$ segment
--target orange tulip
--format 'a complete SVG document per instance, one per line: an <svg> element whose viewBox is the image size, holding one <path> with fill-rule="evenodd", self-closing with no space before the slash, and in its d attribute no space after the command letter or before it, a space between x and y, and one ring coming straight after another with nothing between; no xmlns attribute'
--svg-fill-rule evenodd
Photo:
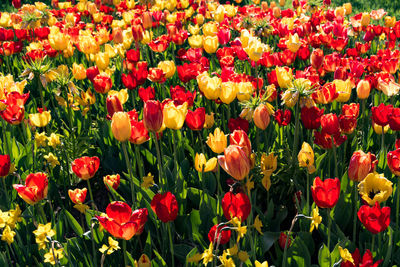
<svg viewBox="0 0 400 267"><path fill-rule="evenodd" d="M18 193L21 198L30 205L34 205L47 196L48 188L48 181L46 173L35 173L28 175L25 181L25 185L18 184L14 184L13 187Z"/></svg>

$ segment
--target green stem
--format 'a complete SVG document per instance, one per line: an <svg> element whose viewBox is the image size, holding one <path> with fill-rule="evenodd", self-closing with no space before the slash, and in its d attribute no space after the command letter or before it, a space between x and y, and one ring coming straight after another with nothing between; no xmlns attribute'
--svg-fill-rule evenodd
<svg viewBox="0 0 400 267"><path fill-rule="evenodd" d="M357 185L355 181L353 181L354 185L353 195L354 199L353 201L354 209L353 226L353 242L356 243L356 236L357 218L357 212L358 194Z"/></svg>
<svg viewBox="0 0 400 267"><path fill-rule="evenodd" d="M0 178L2 181L4 189L4 192L6 200L6 206L8 207L10 205L9 196L8 198L8 193L6 185L5 180L7 176L3 177L0 177Z"/></svg>
<svg viewBox="0 0 400 267"><path fill-rule="evenodd" d="M6 136L6 129L7 125L6 125L4 120L2 118L1 122L2 120L2 126L3 140L2 140L4 148L3 148L10 157L11 161L12 160L12 156L10 152L11 151L9 147L8 138Z"/></svg>
<svg viewBox="0 0 400 267"><path fill-rule="evenodd" d="M297 215L293 218L291 226L287 235L284 248L283 258L282 263L282 267L286 267L287 259L287 251L288 243L290 236L291 233L296 222L298 218L298 215Z"/></svg>
<svg viewBox="0 0 400 267"><path fill-rule="evenodd" d="M338 166L337 160L336 147L334 142L334 138L332 134L331 138L332 146L333 154L335 165L334 172L335 170L335 176L336 178L340 178L338 174L338 168L337 164Z"/></svg>
<svg viewBox="0 0 400 267"><path fill-rule="evenodd" d="M399 189L400 183L399 179L397 179L397 183L396 194L397 194L396 201L396 225L398 229L399 227L399 218L400 202L400 193Z"/></svg>
<svg viewBox="0 0 400 267"><path fill-rule="evenodd" d="M123 250L124 266L128 266L127 253L126 247L126 243L127 243L125 239L124 239L122 243L123 249Z"/></svg>
<svg viewBox="0 0 400 267"><path fill-rule="evenodd" d="M140 178L144 177L144 167L141 156L139 147L137 146L139 145L134 145L136 160L137 167L139 171Z"/></svg>
<svg viewBox="0 0 400 267"><path fill-rule="evenodd" d="M374 250L375 237L375 234L372 234L372 238L371 249L372 254Z"/></svg>
<svg viewBox="0 0 400 267"><path fill-rule="evenodd" d="M93 261L95 267L97 267L97 261L96 250L94 236L94 231L92 222L90 220L90 226L92 238L91 239L92 245Z"/></svg>
<svg viewBox="0 0 400 267"><path fill-rule="evenodd" d="M295 117L295 124L294 139L293 143L292 160L292 164L294 165L296 161L297 149L298 140L299 122L299 101L297 101L295 110L295 114L293 114Z"/></svg>
<svg viewBox="0 0 400 267"><path fill-rule="evenodd" d="M40 202L36 204L37 210L40 215L42 217L42 221L45 225L47 223L47 219L42 206L41 207L41 203Z"/></svg>
<svg viewBox="0 0 400 267"><path fill-rule="evenodd" d="M218 223L220 223L220 212L221 206L220 202L222 193L222 188L220 178L220 166L217 162L217 182L218 186L217 195L217 213Z"/></svg>
<svg viewBox="0 0 400 267"><path fill-rule="evenodd" d="M382 161L383 161L383 162L381 166L384 166L385 162L385 147L384 132L384 126L382 126L382 130L381 145L381 154L379 160Z"/></svg>
<svg viewBox="0 0 400 267"><path fill-rule="evenodd" d="M306 195L306 201L307 201L306 203L307 207L306 209L307 215L309 214L310 192L310 179L308 169L306 171L307 176L307 180Z"/></svg>
<svg viewBox="0 0 400 267"><path fill-rule="evenodd" d="M167 223L168 233L169 237L170 249L171 253L172 267L176 266L175 265L174 254L173 239L172 241L171 226L172 222L168 222L170 223Z"/></svg>
<svg viewBox="0 0 400 267"><path fill-rule="evenodd" d="M122 147L125 160L126 165L129 173L130 181L131 194L132 202L132 206L134 206L135 200L135 194L134 183L132 166L131 166L129 158L126 147L126 142L122 142Z"/></svg>
<svg viewBox="0 0 400 267"><path fill-rule="evenodd" d="M97 208L96 208L93 196L92 189L90 183L90 182L88 179L87 182L89 193L91 200L92 204L91 202L92 208L93 210L97 210Z"/></svg>
<svg viewBox="0 0 400 267"><path fill-rule="evenodd" d="M163 175L162 159L161 157L160 148L158 142L157 137L155 132L151 132L153 140L154 140L155 145L156 149L158 166L159 172L159 182L163 181L161 187L165 190L167 190L167 181Z"/></svg>
<svg viewBox="0 0 400 267"><path fill-rule="evenodd" d="M330 214L331 210L330 208L327 209L328 217L328 237L327 246L329 251L330 251L330 247L331 231L332 219Z"/></svg>
<svg viewBox="0 0 400 267"><path fill-rule="evenodd" d="M37 85L39 92L41 103L41 107L44 108L45 108L44 98L43 95L43 91L42 91L43 89L42 84L40 80L40 79L38 72L35 76L37 77ZM67 100L68 102L68 97Z"/></svg>

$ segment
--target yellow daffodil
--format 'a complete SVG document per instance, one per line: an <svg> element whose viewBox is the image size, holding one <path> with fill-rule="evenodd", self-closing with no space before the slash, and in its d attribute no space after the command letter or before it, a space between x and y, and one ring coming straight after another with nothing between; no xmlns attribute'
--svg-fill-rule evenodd
<svg viewBox="0 0 400 267"><path fill-rule="evenodd" d="M40 113L30 114L29 115L29 120L31 125L38 127L44 127L50 122L51 118L51 116L50 111L44 111Z"/></svg>
<svg viewBox="0 0 400 267"><path fill-rule="evenodd" d="M322 218L319 214L319 212L318 207L316 207L312 210L311 223L310 227L310 231L311 233L314 229L314 228L318 229L318 225L322 222Z"/></svg>
<svg viewBox="0 0 400 267"><path fill-rule="evenodd" d="M372 207L376 202L380 203L387 200L392 193L393 188L392 187L392 182L387 179L383 176L385 174L379 174L375 172L374 173L370 173L366 176L364 180L359 183L358 186L359 192L363 200L367 202Z"/></svg>
<svg viewBox="0 0 400 267"><path fill-rule="evenodd" d="M253 227L262 235L263 235L262 231L261 229L263 225L260 219L259 220L259 215L257 215L254 221Z"/></svg>
<svg viewBox="0 0 400 267"><path fill-rule="evenodd" d="M147 189L154 185L155 184L154 180L154 176L150 173L148 173L148 175L142 178L143 182L142 181L141 187L143 187Z"/></svg>
<svg viewBox="0 0 400 267"><path fill-rule="evenodd" d="M15 208L8 211L8 217L7 222L6 222L8 226L10 226L11 229L14 229L16 225L17 222L21 222L22 221L22 217L21 216L22 212L18 204L17 204ZM2 228L1 225L1 214L0 216L0 228ZM0 212L1 213L1 210Z"/></svg>
<svg viewBox="0 0 400 267"><path fill-rule="evenodd" d="M206 142L207 144L213 152L218 154L222 153L227 146L227 136L218 128L217 127L214 131L214 134L210 133L208 137Z"/></svg>
<svg viewBox="0 0 400 267"><path fill-rule="evenodd" d="M2 233L2 235L1 240L7 242L8 245L11 245L14 241L14 237L16 234L17 233L12 230L11 230L10 226L7 225L4 229Z"/></svg>
<svg viewBox="0 0 400 267"><path fill-rule="evenodd" d="M264 175L271 175L277 168L277 156L274 155L274 153L269 153L271 154L267 155L264 153L263 152L261 159L261 170Z"/></svg>
<svg viewBox="0 0 400 267"><path fill-rule="evenodd" d="M103 244L103 245L99 250L102 254L106 253L108 255L112 254L115 251L119 249L120 249L118 242L119 241L114 240L112 237L108 237L108 244L110 245Z"/></svg>
<svg viewBox="0 0 400 267"><path fill-rule="evenodd" d="M205 265L206 265L210 262L212 262L214 258L213 251L213 244L214 243L210 242L209 248L204 251L202 255L203 263Z"/></svg>
<svg viewBox="0 0 400 267"><path fill-rule="evenodd" d="M238 247L236 243L233 247L226 249L227 255L232 256L233 256L237 255L238 251Z"/></svg>
<svg viewBox="0 0 400 267"><path fill-rule="evenodd" d="M62 143L60 141L60 136L57 134L53 133L47 138L48 144L48 145L54 148L55 148Z"/></svg>
<svg viewBox="0 0 400 267"><path fill-rule="evenodd" d="M46 141L48 140L45 134L45 132L40 133L36 132L35 135L35 142L37 147L46 146Z"/></svg>
<svg viewBox="0 0 400 267"><path fill-rule="evenodd" d="M247 179L246 180L245 186L247 190L247 194L250 195L251 190L254 189L254 183L251 179L251 178Z"/></svg>
<svg viewBox="0 0 400 267"><path fill-rule="evenodd" d="M352 263L353 264L354 264L354 260L351 254L348 250L349 249L344 249L340 246L338 247L340 255L343 261L343 262L347 262L348 261Z"/></svg>
<svg viewBox="0 0 400 267"><path fill-rule="evenodd" d="M298 154L299 167L303 167L307 168L309 173L311 174L311 173L315 172L314 159L314 153L312 148L307 142L303 142L302 147Z"/></svg>
<svg viewBox="0 0 400 267"><path fill-rule="evenodd" d="M63 252L63 248L59 248L61 249L52 249L44 255L45 260L44 261L45 263L49 263L53 265L54 265L57 263L64 257Z"/></svg>
<svg viewBox="0 0 400 267"><path fill-rule="evenodd" d="M229 221L235 226L235 230L236 230L238 234L237 241L238 243L240 239L244 237L244 236L247 232L247 226L241 226L241 222L236 216Z"/></svg>
<svg viewBox="0 0 400 267"><path fill-rule="evenodd" d="M199 172L207 172L211 171L215 169L217 164L217 158L215 157L212 158L207 161L203 153L197 154L199 153L196 153L195 158L195 169Z"/></svg>
<svg viewBox="0 0 400 267"><path fill-rule="evenodd" d="M163 113L163 121L166 127L172 129L177 130L181 129L185 120L187 112L187 101L183 104L176 107L172 101L170 102L164 106Z"/></svg>
<svg viewBox="0 0 400 267"><path fill-rule="evenodd" d="M49 164L54 168L55 166L60 165L60 162L59 162L57 157L52 153L50 152L49 154L44 156L44 158L47 162Z"/></svg>
<svg viewBox="0 0 400 267"><path fill-rule="evenodd" d="M188 262L191 263L195 263L199 262L203 257L203 254L197 253L187 259Z"/></svg>
<svg viewBox="0 0 400 267"><path fill-rule="evenodd" d="M219 256L218 258L220 261L223 267L235 267L235 264L232 258L228 258L229 255L228 255L225 250L222 255L223 256Z"/></svg>
<svg viewBox="0 0 400 267"><path fill-rule="evenodd" d="M249 256L247 252L245 251L241 251L238 253L238 257L240 261L245 262L249 259Z"/></svg>
<svg viewBox="0 0 400 267"><path fill-rule="evenodd" d="M255 263L255 267L268 267L268 263L269 262L265 261L261 263L260 262L256 260Z"/></svg>
<svg viewBox="0 0 400 267"><path fill-rule="evenodd" d="M52 229L51 228L51 223L46 223L48 224L39 224L37 230L33 231L33 232L35 236L36 243L37 243L39 247L39 251L41 249L45 249L46 247L46 243L49 242L49 241L47 237L51 238L57 233Z"/></svg>

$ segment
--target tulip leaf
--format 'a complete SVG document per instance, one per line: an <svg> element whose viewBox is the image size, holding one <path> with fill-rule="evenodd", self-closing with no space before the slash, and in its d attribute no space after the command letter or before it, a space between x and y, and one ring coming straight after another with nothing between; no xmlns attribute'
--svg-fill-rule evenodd
<svg viewBox="0 0 400 267"><path fill-rule="evenodd" d="M262 248L263 254L269 250L279 238L280 233L278 232L264 232L262 238Z"/></svg>
<svg viewBox="0 0 400 267"><path fill-rule="evenodd" d="M184 262L188 253L194 248L190 246L185 244L176 244L178 245L174 245L174 253L177 258L182 262Z"/></svg>
<svg viewBox="0 0 400 267"><path fill-rule="evenodd" d="M167 265L165 261L162 257L157 251L158 250L153 250L154 253L156 257L156 262L161 266L167 266Z"/></svg>
<svg viewBox="0 0 400 267"><path fill-rule="evenodd" d="M78 236L82 236L83 232L82 227L80 225L70 213L66 210L64 210L64 214L65 214L68 221L70 225L74 231Z"/></svg>
<svg viewBox="0 0 400 267"><path fill-rule="evenodd" d="M297 237L294 241L290 248L288 250L288 262L289 266L294 266L303 267L310 266L311 264L311 257L309 251L307 247L300 237Z"/></svg>

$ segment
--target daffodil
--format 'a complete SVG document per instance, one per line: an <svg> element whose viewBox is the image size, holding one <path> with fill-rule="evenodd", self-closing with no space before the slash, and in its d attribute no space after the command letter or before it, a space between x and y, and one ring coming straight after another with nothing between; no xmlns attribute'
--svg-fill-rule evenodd
<svg viewBox="0 0 400 267"><path fill-rule="evenodd" d="M154 180L154 176L150 173L148 173L148 175L142 178L143 180L142 185L141 183L141 187L143 187L147 189L154 185L155 184Z"/></svg>
<svg viewBox="0 0 400 267"><path fill-rule="evenodd" d="M57 157L52 153L50 152L49 154L44 156L44 158L47 162L49 164L54 168L55 166L60 165L60 162L59 162Z"/></svg>
<svg viewBox="0 0 400 267"><path fill-rule="evenodd" d="M228 255L225 250L222 255L218 257L221 262L222 266L225 267L234 267L235 265L235 264L232 258L228 258L229 255Z"/></svg>
<svg viewBox="0 0 400 267"><path fill-rule="evenodd" d="M247 252L245 251L241 251L238 253L238 257L240 261L245 262L249 259L249 256Z"/></svg>
<svg viewBox="0 0 400 267"><path fill-rule="evenodd" d="M354 260L351 254L348 250L349 249L344 249L340 246L338 247L340 255L344 263L345 262L352 262L350 263L354 264Z"/></svg>
<svg viewBox="0 0 400 267"><path fill-rule="evenodd" d="M205 265L206 265L210 262L212 262L214 258L213 251L213 244L214 243L210 242L209 248L204 251L202 255L203 263Z"/></svg>
<svg viewBox="0 0 400 267"><path fill-rule="evenodd" d="M59 248L61 249L52 249L44 255L45 259L44 261L45 263L49 263L53 265L55 265L57 263L64 257L63 252L63 248Z"/></svg>
<svg viewBox="0 0 400 267"><path fill-rule="evenodd" d="M52 229L51 228L51 223L46 223L48 224L39 224L37 230L33 231L33 232L35 236L36 243L39 245L39 249L45 249L46 247L46 243L49 242L49 241L47 237L51 238L57 233Z"/></svg>
<svg viewBox="0 0 400 267"><path fill-rule="evenodd" d="M197 154L199 153L196 153L195 158L195 169L199 172L209 172L215 169L217 164L217 158L215 157L212 158L207 161L203 153Z"/></svg>
<svg viewBox="0 0 400 267"><path fill-rule="evenodd" d="M256 260L255 263L255 267L268 267L268 263L269 262L265 261L261 263L260 262Z"/></svg>
<svg viewBox="0 0 400 267"><path fill-rule="evenodd" d="M57 134L53 133L47 138L48 144L48 145L54 148L55 148L62 143L60 141L60 136Z"/></svg>
<svg viewBox="0 0 400 267"><path fill-rule="evenodd" d="M120 249L118 242L119 241L114 240L112 237L108 237L108 241L109 245L103 244L103 245L99 250L102 254L106 253L108 255L112 254L115 251L119 249Z"/></svg>
<svg viewBox="0 0 400 267"><path fill-rule="evenodd" d="M274 156L274 153L269 153L271 154L267 155L264 153L263 152L261 159L261 170L264 175L268 175L271 176L273 172L277 169L277 156Z"/></svg>
<svg viewBox="0 0 400 267"><path fill-rule="evenodd" d="M4 229L2 233L2 235L1 240L7 242L8 245L12 244L14 241L14 237L16 234L17 233L12 230L11 230L10 226L7 225Z"/></svg>
<svg viewBox="0 0 400 267"><path fill-rule="evenodd" d="M322 222L322 218L319 214L319 212L318 207L316 207L312 210L311 223L310 227L310 231L311 233L314 229L314 228L318 229L318 225Z"/></svg>
<svg viewBox="0 0 400 267"><path fill-rule="evenodd" d="M259 219L259 215L257 215L254 221L253 227L262 235L263 235L262 231L261 229L263 225L261 220Z"/></svg>
<svg viewBox="0 0 400 267"><path fill-rule="evenodd" d="M381 174L375 173L370 173L366 176L364 180L360 182L358 186L359 192L363 200L365 200L372 207L376 201L380 203L387 200L392 193L393 188L392 187L392 182L387 179Z"/></svg>

